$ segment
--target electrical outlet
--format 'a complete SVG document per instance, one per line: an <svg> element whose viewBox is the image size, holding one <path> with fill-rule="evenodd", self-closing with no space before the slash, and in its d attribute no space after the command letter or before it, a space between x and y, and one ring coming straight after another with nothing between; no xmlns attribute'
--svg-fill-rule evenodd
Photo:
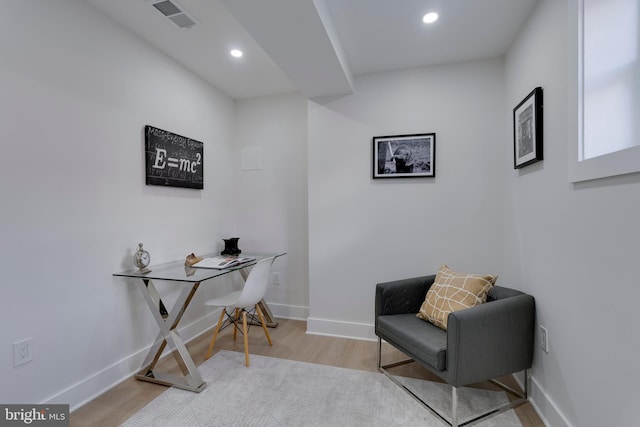
<svg viewBox="0 0 640 427"><path fill-rule="evenodd" d="M278 272L274 272L272 273L273 279L273 285L277 286L280 285L280 273Z"/></svg>
<svg viewBox="0 0 640 427"><path fill-rule="evenodd" d="M546 328L542 326L540 326L540 342L542 350L547 353L549 352L548 332Z"/></svg>
<svg viewBox="0 0 640 427"><path fill-rule="evenodd" d="M15 342L13 345L14 353L14 367L20 366L33 360L33 341L32 337L27 339L19 342Z"/></svg>

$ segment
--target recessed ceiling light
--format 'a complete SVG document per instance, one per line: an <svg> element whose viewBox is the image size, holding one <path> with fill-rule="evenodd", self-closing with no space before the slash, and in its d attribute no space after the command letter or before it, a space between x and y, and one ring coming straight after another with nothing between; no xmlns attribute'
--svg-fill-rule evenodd
<svg viewBox="0 0 640 427"><path fill-rule="evenodd" d="M430 12L430 13L425 14L422 19L424 23L429 23L427 24L434 23L438 18L438 14L434 12Z"/></svg>
<svg viewBox="0 0 640 427"><path fill-rule="evenodd" d="M237 49L234 49L230 51L230 53L233 57L238 58L242 57L243 56L243 52L242 51Z"/></svg>

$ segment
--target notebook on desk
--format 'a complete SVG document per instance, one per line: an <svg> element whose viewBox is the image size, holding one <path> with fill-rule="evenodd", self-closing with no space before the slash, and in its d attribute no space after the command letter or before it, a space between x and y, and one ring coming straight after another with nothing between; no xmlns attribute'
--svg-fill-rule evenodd
<svg viewBox="0 0 640 427"><path fill-rule="evenodd" d="M217 256L213 257L205 258L197 263L193 264L193 267L200 268L225 269L235 267L242 264L256 260L252 257L228 256Z"/></svg>

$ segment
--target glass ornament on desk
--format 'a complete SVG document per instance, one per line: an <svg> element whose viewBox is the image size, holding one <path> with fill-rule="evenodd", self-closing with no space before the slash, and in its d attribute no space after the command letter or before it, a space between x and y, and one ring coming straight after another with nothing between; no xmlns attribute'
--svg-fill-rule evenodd
<svg viewBox="0 0 640 427"><path fill-rule="evenodd" d="M242 252L241 251L238 247L238 242L239 238L235 237L236 238L222 239L225 243L225 247L223 251L222 250L221 255L238 255Z"/></svg>

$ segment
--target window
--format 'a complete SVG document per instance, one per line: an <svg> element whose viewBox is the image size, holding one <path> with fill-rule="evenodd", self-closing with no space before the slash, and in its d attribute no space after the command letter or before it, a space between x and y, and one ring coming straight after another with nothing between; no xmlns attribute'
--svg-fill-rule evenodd
<svg viewBox="0 0 640 427"><path fill-rule="evenodd" d="M640 0L573 0L569 11L573 20L570 30L572 39L569 46L576 51L572 62L571 91L570 108L577 109L570 116L572 126L570 160L570 180L574 182L640 171Z"/></svg>

